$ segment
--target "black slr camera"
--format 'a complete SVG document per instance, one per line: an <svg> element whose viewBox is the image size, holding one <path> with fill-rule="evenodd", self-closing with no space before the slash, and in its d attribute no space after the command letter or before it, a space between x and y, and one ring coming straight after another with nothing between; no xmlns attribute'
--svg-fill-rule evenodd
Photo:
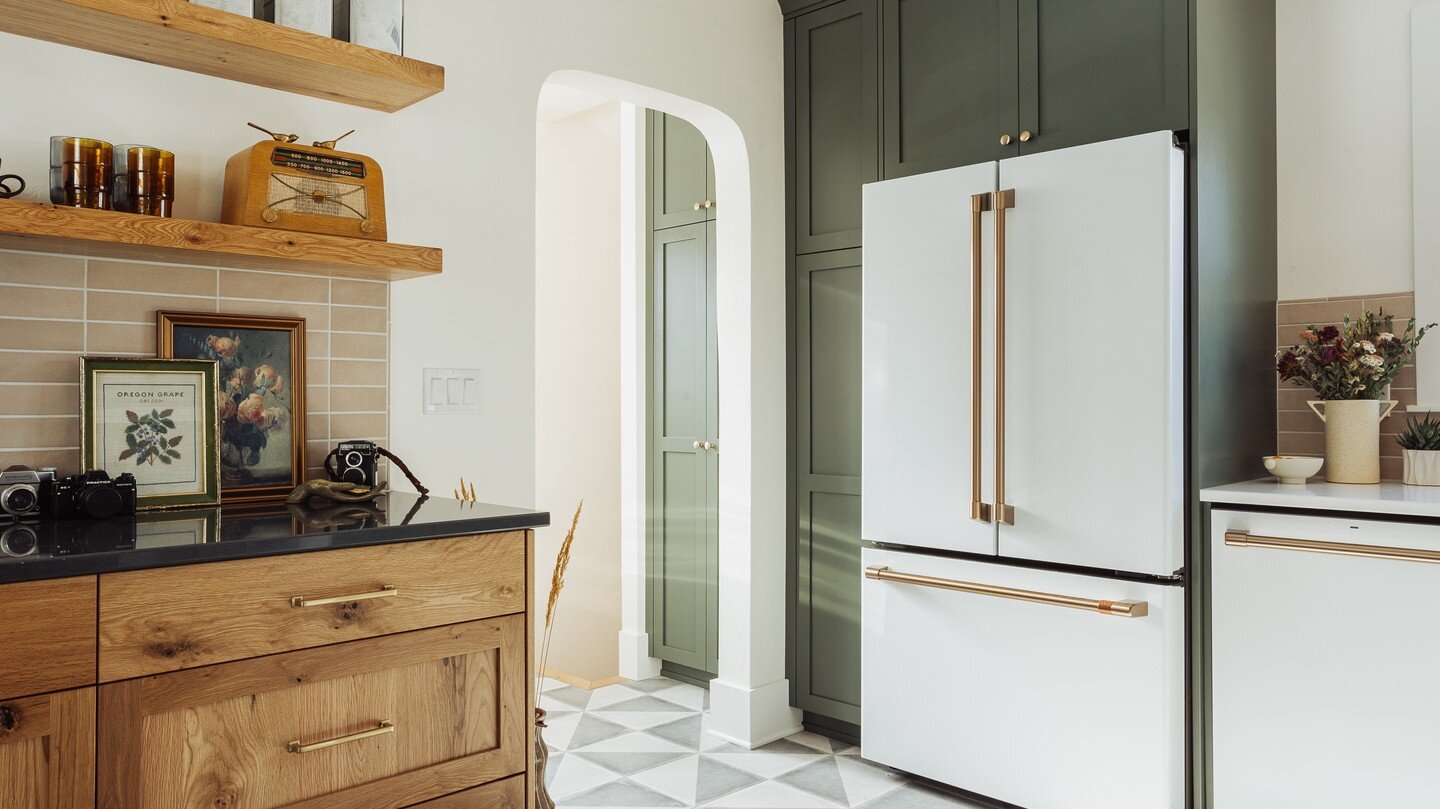
<svg viewBox="0 0 1440 809"><path fill-rule="evenodd" d="M124 473L112 479L104 470L92 470L82 474L55 479L42 485L40 495L42 512L48 516L59 519L79 517L83 518L104 519L120 515L134 515L136 508L136 482L133 474Z"/></svg>

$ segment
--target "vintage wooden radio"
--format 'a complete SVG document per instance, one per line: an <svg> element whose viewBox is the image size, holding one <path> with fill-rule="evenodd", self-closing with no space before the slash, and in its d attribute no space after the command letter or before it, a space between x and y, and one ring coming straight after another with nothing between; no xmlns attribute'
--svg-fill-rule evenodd
<svg viewBox="0 0 1440 809"><path fill-rule="evenodd" d="M335 144L351 132L330 141L316 141L311 147L297 144L298 135L271 132L251 122L250 126L267 133L272 137L232 156L227 163L221 221L232 224L355 237L384 241L387 237L382 173L376 161L366 156L334 150Z"/></svg>

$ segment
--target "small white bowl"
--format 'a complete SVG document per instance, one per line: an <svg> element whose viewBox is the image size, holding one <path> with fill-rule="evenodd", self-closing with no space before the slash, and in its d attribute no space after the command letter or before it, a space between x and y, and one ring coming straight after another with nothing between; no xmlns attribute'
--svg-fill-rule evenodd
<svg viewBox="0 0 1440 809"><path fill-rule="evenodd" d="M1320 457L1286 455L1275 455L1262 458L1263 466L1274 475L1283 484L1305 484L1308 478L1317 474L1323 465L1324 459Z"/></svg>

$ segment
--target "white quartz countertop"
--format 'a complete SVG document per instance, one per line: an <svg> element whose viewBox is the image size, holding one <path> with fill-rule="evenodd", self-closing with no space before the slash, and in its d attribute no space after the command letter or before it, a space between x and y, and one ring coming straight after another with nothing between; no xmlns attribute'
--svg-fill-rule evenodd
<svg viewBox="0 0 1440 809"><path fill-rule="evenodd" d="M1371 485L1338 484L1315 481L1302 485L1281 483L1274 477L1203 489L1200 494L1201 501L1216 504L1230 504L1318 510L1346 511L1384 515L1401 515L1440 518L1440 487L1409 486L1394 481Z"/></svg>

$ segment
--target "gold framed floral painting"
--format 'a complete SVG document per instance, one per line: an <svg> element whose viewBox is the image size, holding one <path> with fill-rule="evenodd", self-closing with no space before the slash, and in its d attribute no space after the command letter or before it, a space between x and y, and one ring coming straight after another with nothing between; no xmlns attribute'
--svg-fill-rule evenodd
<svg viewBox="0 0 1440 809"><path fill-rule="evenodd" d="M220 495L216 434L217 424L217 362L205 360L81 357L81 461L85 470L103 470L113 477L129 471L136 477L137 510L218 505Z"/></svg>
<svg viewBox="0 0 1440 809"><path fill-rule="evenodd" d="M303 481L305 466L305 319L195 312L157 311L157 352L163 357L215 360L217 364L217 414L221 489L224 502L251 502L282 498Z"/></svg>

